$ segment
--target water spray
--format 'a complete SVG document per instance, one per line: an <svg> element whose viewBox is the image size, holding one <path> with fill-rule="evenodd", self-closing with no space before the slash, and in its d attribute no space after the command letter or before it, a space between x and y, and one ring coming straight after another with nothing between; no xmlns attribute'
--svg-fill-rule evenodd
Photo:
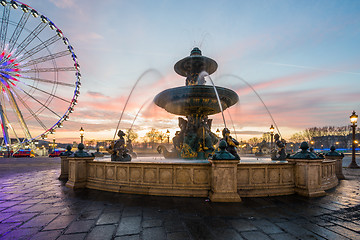
<svg viewBox="0 0 360 240"><path fill-rule="evenodd" d="M269 115L279 134L281 138L282 138L281 134L277 125L273 117L265 103L260 96L252 86L246 81L242 78L238 76L231 74L226 74L221 76L218 78L225 77L232 77L236 78L240 80L244 83L250 88L252 89L252 90L256 95L262 103Z"/></svg>
<svg viewBox="0 0 360 240"><path fill-rule="evenodd" d="M227 128L225 119L224 117L222 105L220 100L218 92L214 83L212 79L209 74L205 71L202 71L199 75L199 79L203 78L203 77L207 76L210 80L214 89L214 91L216 95L219 106L219 107L221 111L222 116L225 128Z"/></svg>
<svg viewBox="0 0 360 240"><path fill-rule="evenodd" d="M117 125L116 130L114 134L113 141L114 141L116 134L119 128L120 123L122 119L124 113L130 98L135 88L140 80L147 74L153 72L157 73L161 76L160 72L155 69L148 69L140 75L140 76L136 81L129 94L124 106L120 117Z"/></svg>

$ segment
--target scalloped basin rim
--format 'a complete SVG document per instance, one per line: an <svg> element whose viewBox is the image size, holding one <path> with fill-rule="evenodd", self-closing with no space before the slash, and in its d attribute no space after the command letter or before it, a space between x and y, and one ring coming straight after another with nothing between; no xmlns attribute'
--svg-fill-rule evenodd
<svg viewBox="0 0 360 240"><path fill-rule="evenodd" d="M205 116L215 114L221 111L219 106L215 92L213 86L205 85L196 85L192 86L183 86L164 90L157 95L154 99L154 103L158 106L173 114L185 116L194 115L196 114ZM223 110L224 110L238 102L239 98L236 92L230 89L216 86L216 89L219 95Z"/></svg>

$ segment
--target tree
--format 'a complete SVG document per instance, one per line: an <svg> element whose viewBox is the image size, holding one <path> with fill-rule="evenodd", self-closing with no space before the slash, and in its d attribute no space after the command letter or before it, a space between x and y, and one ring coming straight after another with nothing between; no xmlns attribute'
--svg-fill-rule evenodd
<svg viewBox="0 0 360 240"><path fill-rule="evenodd" d="M337 136L341 136L340 139L342 140L344 148L345 147L347 147L348 140L347 136L351 133L351 129L352 130L350 125L346 126L338 127L336 130L336 134Z"/></svg>
<svg viewBox="0 0 360 240"><path fill-rule="evenodd" d="M134 140L138 138L138 134L133 130L132 129L128 129L126 132L126 138L132 140L130 141L134 142Z"/></svg>
<svg viewBox="0 0 360 240"><path fill-rule="evenodd" d="M292 142L296 143L300 143L306 140L305 139L305 138L302 133L296 133L292 135L289 140Z"/></svg>
<svg viewBox="0 0 360 240"><path fill-rule="evenodd" d="M264 134L263 132L262 140L264 140L266 142L270 142L271 140L271 134L269 132L265 132Z"/></svg>
<svg viewBox="0 0 360 240"><path fill-rule="evenodd" d="M161 142L166 138L166 134L157 130L153 128L153 129L150 130L152 131L147 132L145 136L146 136L146 137L149 141L153 148L156 141L157 142Z"/></svg>
<svg viewBox="0 0 360 240"><path fill-rule="evenodd" d="M146 137L149 141L149 142L153 144L158 137L159 131L153 128L148 132L147 132L145 136L146 136Z"/></svg>
<svg viewBox="0 0 360 240"><path fill-rule="evenodd" d="M250 145L250 146L254 147L259 144L262 140L260 138L254 137L250 139L249 138L248 142Z"/></svg>
<svg viewBox="0 0 360 240"><path fill-rule="evenodd" d="M168 138L167 137L165 133L161 132L159 132L158 135L158 141L159 139L161 144L162 143L164 139Z"/></svg>

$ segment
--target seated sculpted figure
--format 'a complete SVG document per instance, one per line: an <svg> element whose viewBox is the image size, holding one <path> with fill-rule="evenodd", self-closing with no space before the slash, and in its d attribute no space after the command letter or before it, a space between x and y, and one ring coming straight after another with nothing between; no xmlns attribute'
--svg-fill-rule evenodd
<svg viewBox="0 0 360 240"><path fill-rule="evenodd" d="M277 145L278 151L279 152L273 152L272 155L271 159L274 160L285 160L286 158L286 154L285 149L286 145L286 141L283 139L280 140L280 138L279 134L275 134L274 136L276 147Z"/></svg>
<svg viewBox="0 0 360 240"><path fill-rule="evenodd" d="M125 146L125 140L124 138L125 134L123 131L119 130L118 133L119 139L112 143L107 149L107 150L111 155L111 161L131 161L131 157L128 153L128 149Z"/></svg>
<svg viewBox="0 0 360 240"><path fill-rule="evenodd" d="M237 153L236 149L239 144L239 142L237 140L230 136L230 130L228 128L224 128L222 132L223 138L220 140L224 140L227 144L226 150L234 156L235 156L235 159L240 159L239 155Z"/></svg>

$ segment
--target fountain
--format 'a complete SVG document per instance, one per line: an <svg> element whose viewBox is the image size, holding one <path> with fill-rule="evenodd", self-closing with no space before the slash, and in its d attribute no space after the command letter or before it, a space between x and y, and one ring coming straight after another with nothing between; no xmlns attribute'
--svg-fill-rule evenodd
<svg viewBox="0 0 360 240"><path fill-rule="evenodd" d="M221 113L226 109L237 103L239 99L237 94L233 90L222 87L205 85L205 76L214 73L217 69L217 63L213 59L203 56L199 48L194 48L189 56L177 62L174 67L176 73L182 76L186 77L186 86L178 87L165 90L159 93L154 99L155 104L170 113L187 117L186 119L179 117L179 124L180 130L173 139L173 143L174 147L171 153L167 151L164 146L157 147L159 151L163 152L166 158L202 159L207 159L214 151L214 145L219 141L217 137L211 130L212 119L207 118L210 115Z"/></svg>
<svg viewBox="0 0 360 240"><path fill-rule="evenodd" d="M186 86L176 87L162 91L154 99L154 103L168 112L179 116L179 129L173 139L174 149L170 152L163 146L158 147L165 157L171 159L139 157L131 161L130 148L126 150L124 134L121 130L117 131L120 138L108 149L112 156L112 161L104 159L96 159L83 153L81 149L73 155L61 157L63 178L68 178L66 186L73 189L86 188L125 193L170 196L197 197L205 197L214 202L240 202L242 197L258 197L297 194L309 197L316 197L326 195L325 190L335 187L338 183L336 171L336 160L311 157L312 153L307 151L308 146L304 142L302 153L286 157L280 137L277 137L277 144L280 150L279 156L268 162L239 160L235 150L237 141L231 138L230 133L226 126L223 111L237 103L239 99L238 95L232 90L214 85L210 76L217 68L217 63L213 60L202 55L198 48L194 48L189 56L177 62L174 67L175 71L180 75L186 77ZM223 138L219 145L220 150L215 153L214 146L218 140L217 136L211 131L212 120L207 117L217 113L222 113L224 123ZM205 75L211 80L212 85L205 85ZM138 78L130 94L127 102L139 80ZM132 146L128 142L127 147Z"/></svg>

